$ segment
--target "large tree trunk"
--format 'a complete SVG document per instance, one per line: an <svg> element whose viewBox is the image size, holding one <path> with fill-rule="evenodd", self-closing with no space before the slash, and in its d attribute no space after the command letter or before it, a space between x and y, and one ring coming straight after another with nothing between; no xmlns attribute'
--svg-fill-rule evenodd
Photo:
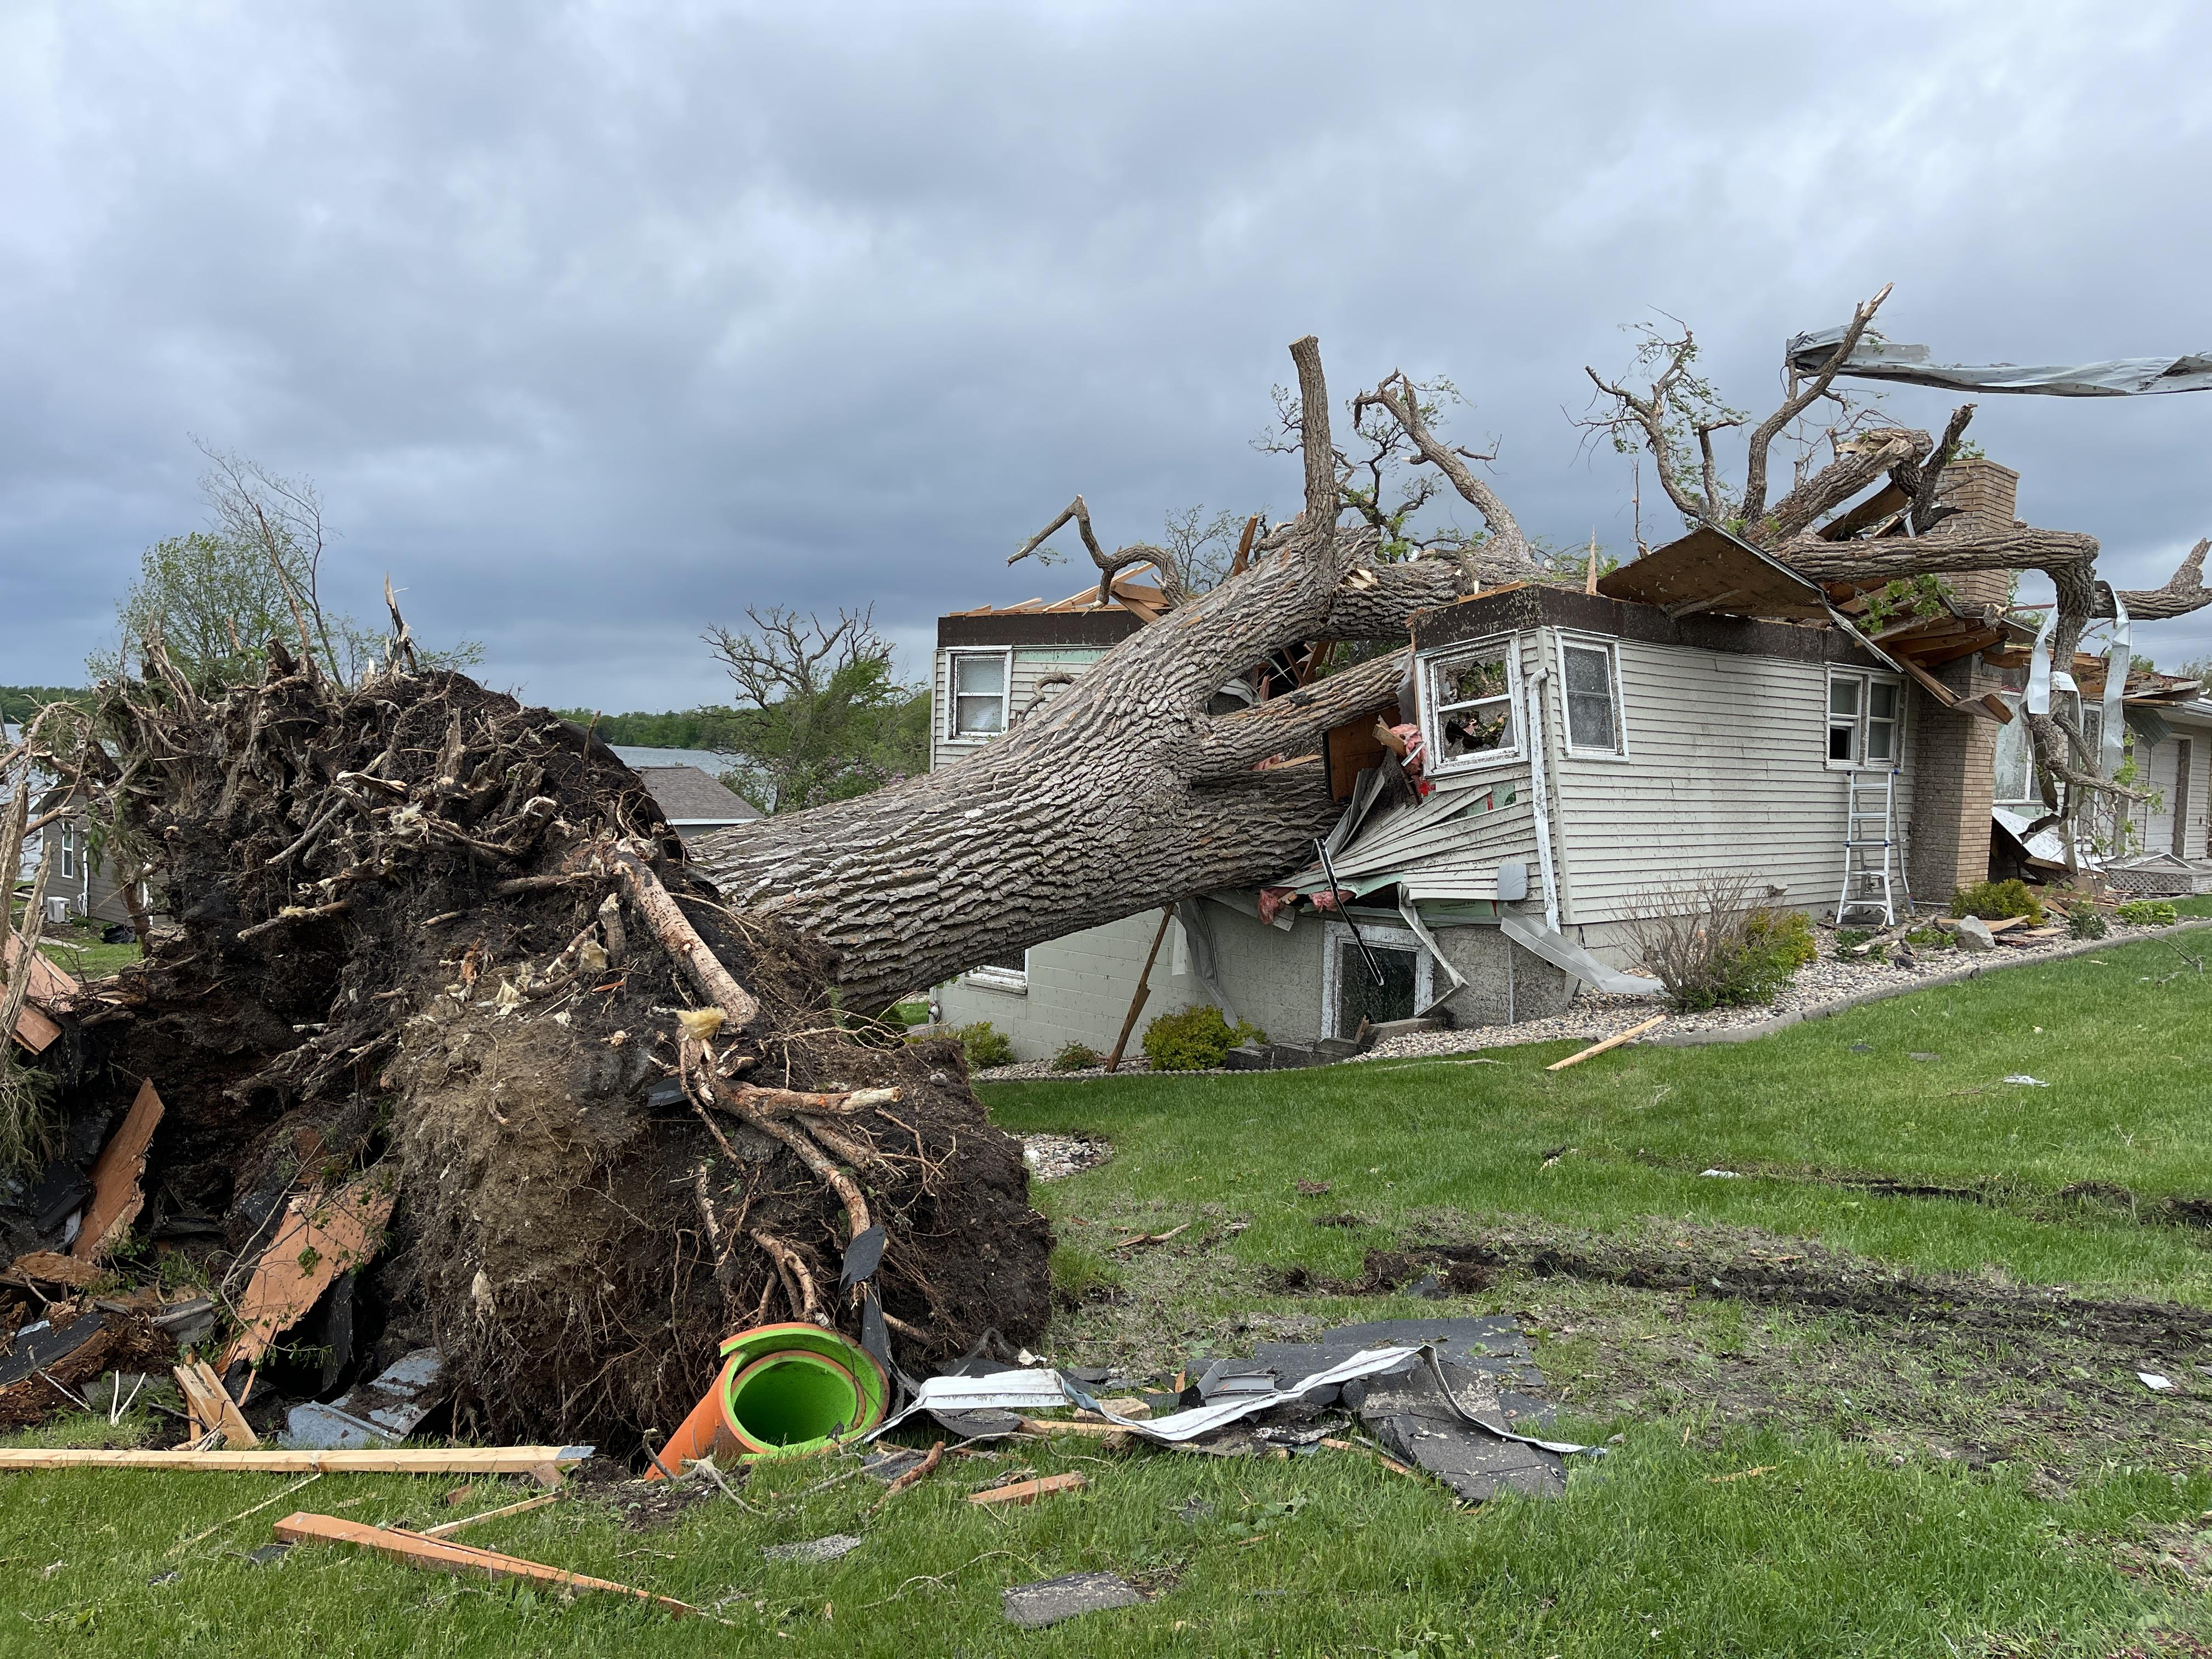
<svg viewBox="0 0 2212 1659"><path fill-rule="evenodd" d="M1471 592L1476 572L1446 560L1373 565L1373 536L1336 529L1339 498L1317 344L1310 337L1293 345L1305 416L1306 512L1262 543L1251 567L1128 638L1050 702L1018 715L1009 733L965 761L853 800L719 832L690 847L690 858L738 908L769 914L836 952L837 981L848 999L870 1008L1007 952L1209 890L1266 882L1301 863L1335 813L1321 738L1328 727L1392 701L1406 665L1401 649L1231 715L1209 716L1206 704L1223 685L1299 641L1404 641L1412 612Z"/></svg>

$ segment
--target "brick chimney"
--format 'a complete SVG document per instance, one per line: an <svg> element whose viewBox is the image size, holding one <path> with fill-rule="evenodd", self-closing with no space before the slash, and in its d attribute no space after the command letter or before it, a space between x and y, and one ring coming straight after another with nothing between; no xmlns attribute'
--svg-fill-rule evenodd
<svg viewBox="0 0 2212 1659"><path fill-rule="evenodd" d="M1916 685L1911 694L1913 797L1907 869L1914 899L1923 904L1942 904L1956 889L1988 878L1997 726L1990 721L1945 709ZM1944 527L1990 531L2010 529L2015 523L2018 472L1984 458L1948 464L1938 484L1938 501L1960 509L1960 518L1944 520ZM2001 570L1948 574L1942 578L1960 609L2001 612L2009 596L2014 572ZM1931 671L1960 698L1974 698L2003 687L2002 677L1974 654Z"/></svg>

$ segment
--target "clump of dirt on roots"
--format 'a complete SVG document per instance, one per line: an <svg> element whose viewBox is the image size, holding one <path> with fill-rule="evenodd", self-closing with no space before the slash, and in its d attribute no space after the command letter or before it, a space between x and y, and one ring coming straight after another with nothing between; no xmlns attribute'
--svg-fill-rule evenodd
<svg viewBox="0 0 2212 1659"><path fill-rule="evenodd" d="M64 1118L116 1120L140 1078L153 1079L168 1106L149 1158L145 1230L225 1269L256 1249L286 1200L380 1169L396 1176L399 1199L382 1252L358 1277L358 1372L423 1340L440 1346L458 1381L457 1425L490 1436L624 1443L680 1420L711 1376L718 1340L750 1321L799 1316L800 1283L755 1237L787 1246L836 1324L857 1332L858 1304L837 1285L849 1219L835 1191L788 1146L682 1086L678 1012L708 1000L650 927L619 867L626 848L760 1008L743 1032L717 1032L705 1053L722 1079L810 1091L896 1088L897 1097L809 1130L856 1182L889 1239L875 1282L904 1364L963 1351L992 1327L1019 1341L1038 1334L1048 1313L1048 1226L1030 1206L1018 1143L988 1124L955 1043L908 1044L896 1028L836 1014L825 990L833 963L769 921L732 915L697 877L635 775L579 727L448 672L389 671L346 690L277 649L262 684L205 700L169 673L109 689L96 719L119 778L108 779L118 843L160 850L161 906L183 928L81 1010L82 1050Z"/></svg>

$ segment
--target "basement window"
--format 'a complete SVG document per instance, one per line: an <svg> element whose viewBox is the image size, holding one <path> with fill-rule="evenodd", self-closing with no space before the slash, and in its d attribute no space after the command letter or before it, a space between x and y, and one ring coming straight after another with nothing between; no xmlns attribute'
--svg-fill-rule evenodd
<svg viewBox="0 0 2212 1659"><path fill-rule="evenodd" d="M1864 672L1832 672L1828 682L1826 761L1831 767L1888 769L1897 767L1902 750L1903 702L1901 684L1893 678Z"/></svg>
<svg viewBox="0 0 2212 1659"><path fill-rule="evenodd" d="M1009 722L1010 650L981 652L957 652L951 654L948 672L950 683L948 741L983 741L1005 732Z"/></svg>
<svg viewBox="0 0 2212 1659"><path fill-rule="evenodd" d="M1618 756L1625 754L1616 653L1609 643L1563 640L1560 646L1568 750L1577 755Z"/></svg>
<svg viewBox="0 0 2212 1659"><path fill-rule="evenodd" d="M1024 950L1002 953L992 961L980 964L968 971L963 977L969 982L980 988L1006 992L1026 994L1029 981L1027 951Z"/></svg>
<svg viewBox="0 0 2212 1659"><path fill-rule="evenodd" d="M1425 660L1422 684L1425 741L1431 775L1468 769L1519 757L1519 722L1516 712L1520 682L1515 640L1510 636L1439 653Z"/></svg>
<svg viewBox="0 0 2212 1659"><path fill-rule="evenodd" d="M1327 927L1324 948L1322 1030L1325 1036L1350 1038L1357 1035L1363 1020L1376 1024L1414 1017L1433 997L1433 963L1416 935L1406 929L1362 923L1357 941L1349 925L1333 921Z"/></svg>

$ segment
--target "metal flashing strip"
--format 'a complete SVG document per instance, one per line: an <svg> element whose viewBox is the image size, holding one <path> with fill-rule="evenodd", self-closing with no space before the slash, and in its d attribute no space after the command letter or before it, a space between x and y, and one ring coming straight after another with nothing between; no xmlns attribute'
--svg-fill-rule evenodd
<svg viewBox="0 0 2212 1659"><path fill-rule="evenodd" d="M1501 914L1499 924L1504 934L1562 970L1612 994L1648 996L1660 994L1664 988L1659 981L1611 969L1552 927L1538 927L1531 919L1507 912Z"/></svg>

